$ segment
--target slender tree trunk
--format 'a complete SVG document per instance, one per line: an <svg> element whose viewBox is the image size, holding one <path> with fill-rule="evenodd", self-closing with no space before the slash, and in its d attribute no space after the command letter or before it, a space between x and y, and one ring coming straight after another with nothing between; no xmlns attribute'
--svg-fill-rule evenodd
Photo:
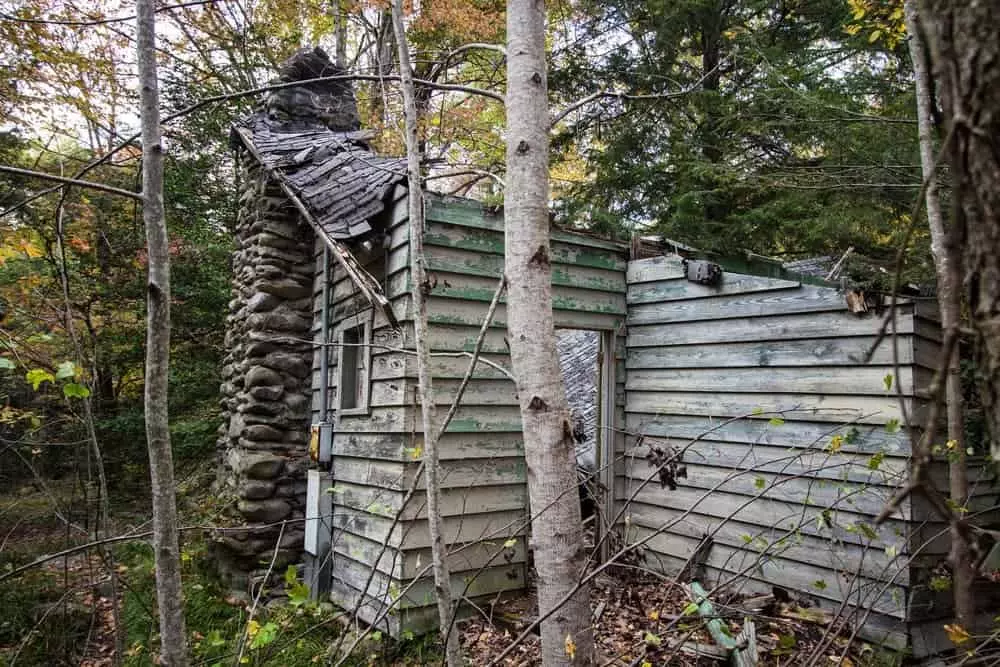
<svg viewBox="0 0 1000 667"><path fill-rule="evenodd" d="M507 123L507 181L505 195L506 274L509 280L507 311L510 350L520 403L532 518L531 523L540 613L545 614L575 589L581 578L585 560L574 447L565 391L557 355L552 309L549 220L549 159L544 0L507 0L508 80L506 101ZM541 623L542 657L545 666L594 663L594 641L590 622L589 587L583 585L560 610Z"/></svg>
<svg viewBox="0 0 1000 667"><path fill-rule="evenodd" d="M187 667L188 657L182 594L175 488L167 409L170 329L170 280L168 240L163 203L163 153L159 120L157 70L155 47L154 0L137 0L137 54L140 88L140 113L142 136L143 215L146 232L148 264L147 303L147 345L145 367L145 418L148 447L153 511L153 538L161 645L161 662L169 667Z"/></svg>
<svg viewBox="0 0 1000 667"><path fill-rule="evenodd" d="M392 0L392 20L399 57L401 85L404 99L405 133L407 152L408 196L410 231L410 263L413 276L415 314L414 321L419 390L421 405L428 521L432 553L432 565L440 627L445 644L446 664L450 667L460 667L463 663L458 633L450 631L452 617L455 612L446 557L447 553L442 534L443 522L440 509L439 457L435 397L430 369L430 343L428 335L427 296L429 289L423 245L424 227L424 215L418 118L412 71L403 21L402 0Z"/></svg>
<svg viewBox="0 0 1000 667"><path fill-rule="evenodd" d="M943 330L957 330L961 322L961 256L954 237L946 228L934 173L936 160L935 130L932 118L932 92L931 79L917 13L916 0L904 0L905 19L909 38L908 44L914 70L921 165L924 177L928 182L925 199L936 271L938 300ZM947 437L952 446L949 474L950 497L957 506L965 506L969 493L964 436L964 413L959 361L959 345L955 345L949 363L945 392L947 411ZM951 533L952 544L950 558L953 569L953 587L956 621L964 627L971 627L975 615L974 574L971 554L966 536L953 526Z"/></svg>
<svg viewBox="0 0 1000 667"><path fill-rule="evenodd" d="M921 0L919 9L930 52L948 140L947 148L954 188L954 220L950 234L953 247L964 248L965 278L972 324L977 334L978 373L982 379L980 386L994 461L1000 458L1000 65L1000 5L996 2L969 2L962 0ZM970 609L958 610L967 617L959 621L966 627L973 627ZM969 533L963 522L956 522L952 533ZM955 575L972 578L975 574L966 570Z"/></svg>
<svg viewBox="0 0 1000 667"><path fill-rule="evenodd" d="M331 9L334 21L335 53L335 62L339 67L347 68L347 14L344 4L344 0L332 0L332 5Z"/></svg>

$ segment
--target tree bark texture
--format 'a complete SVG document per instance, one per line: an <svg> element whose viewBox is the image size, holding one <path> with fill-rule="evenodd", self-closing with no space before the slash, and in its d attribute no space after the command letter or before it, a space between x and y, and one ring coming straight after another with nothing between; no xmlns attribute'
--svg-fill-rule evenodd
<svg viewBox="0 0 1000 667"><path fill-rule="evenodd" d="M156 583L161 641L161 663L170 667L185 667L189 665L183 607L174 477L167 408L170 329L170 279L168 241L163 202L163 152L160 127L155 39L155 4L153 0L137 0L137 55L140 89L140 111L142 146L143 216L147 241L148 270L147 293L147 343L145 367L145 419L150 469Z"/></svg>
<svg viewBox="0 0 1000 667"><path fill-rule="evenodd" d="M545 6L543 0L507 0L508 80L506 102L507 124L507 181L505 195L506 274L508 279L507 313L510 350L521 410L531 512L531 525L539 609L542 615L557 605L559 600L573 592L581 578L585 560L575 458L566 396L557 355L552 309L549 220L548 106L545 52ZM595 659L588 586L580 587L564 606L541 623L542 657L545 666L592 663Z"/></svg>
<svg viewBox="0 0 1000 667"><path fill-rule="evenodd" d="M442 519L440 508L439 460L435 397L430 369L430 343L428 335L427 296L429 289L423 245L424 227L424 214L421 169L421 148L419 138L417 105L413 77L403 19L402 0L392 0L392 20L400 65L400 77L404 100L405 132L407 155L410 261L415 309L414 326L419 390L421 405L428 521L432 553L432 568L435 581L435 593L441 633L445 644L445 654L447 667L460 667L463 663L458 632L451 631L452 617L455 612L446 558L447 554L442 533Z"/></svg>
<svg viewBox="0 0 1000 667"><path fill-rule="evenodd" d="M920 155L923 177L927 182L925 200L937 280L937 292L942 330L958 331L961 321L962 260L953 225L947 228L941 207L935 171L937 152L932 110L933 104L932 81L915 0L905 0L904 5L905 18L909 39L908 45L914 70ZM969 493L964 436L964 412L959 360L959 345L955 345L948 366L945 393L947 416L947 438L953 445L949 474L949 495L956 506L964 506ZM974 573L967 535L953 526L950 561L953 567L953 586L956 622L970 628L975 616Z"/></svg>
<svg viewBox="0 0 1000 667"><path fill-rule="evenodd" d="M921 0L919 10L930 53L948 140L947 150L954 188L953 245L964 248L965 280L972 324L976 333L977 369L991 452L995 461L1000 455L1000 39L1000 5L994 0ZM961 572L957 576L972 578L973 572ZM963 530L959 522L953 528L953 543L955 532ZM973 620L965 618L961 623L971 628Z"/></svg>

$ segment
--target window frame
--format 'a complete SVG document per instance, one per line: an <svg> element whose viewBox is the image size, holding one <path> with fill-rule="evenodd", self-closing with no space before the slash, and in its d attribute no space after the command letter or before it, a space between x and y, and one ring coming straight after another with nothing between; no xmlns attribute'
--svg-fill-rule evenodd
<svg viewBox="0 0 1000 667"><path fill-rule="evenodd" d="M338 421L342 417L370 414L372 352L371 347L373 316L372 310L368 309L348 317L334 327L334 339L337 343L336 394L334 412ZM343 408L345 375L344 339L347 332L361 328L360 345L356 348L361 356L355 360L361 362L360 373L363 377L354 384L359 389L357 406Z"/></svg>

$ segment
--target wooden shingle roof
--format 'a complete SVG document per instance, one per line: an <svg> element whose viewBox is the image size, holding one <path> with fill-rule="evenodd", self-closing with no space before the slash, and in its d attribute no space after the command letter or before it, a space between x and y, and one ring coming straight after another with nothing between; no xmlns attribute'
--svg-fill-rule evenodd
<svg viewBox="0 0 1000 667"><path fill-rule="evenodd" d="M370 135L360 131L335 131L321 124L289 123L270 118L266 112L260 111L234 126L233 135L295 199L296 203L329 238L339 241L360 240L372 232L369 221L384 210L386 198L394 185L406 179L405 159L379 156L369 149L366 142Z"/></svg>

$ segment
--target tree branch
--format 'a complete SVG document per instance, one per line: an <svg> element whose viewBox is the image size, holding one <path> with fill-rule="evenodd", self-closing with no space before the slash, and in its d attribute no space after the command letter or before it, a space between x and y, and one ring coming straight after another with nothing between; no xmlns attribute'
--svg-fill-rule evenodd
<svg viewBox="0 0 1000 667"><path fill-rule="evenodd" d="M143 198L142 194L94 182L62 177L47 173L33 170L23 169L5 165L0 165L0 172L58 182L67 185L73 185L85 188L98 190L141 201ZM58 187L47 190L47 192L56 191ZM4 211L0 217L8 212Z"/></svg>

